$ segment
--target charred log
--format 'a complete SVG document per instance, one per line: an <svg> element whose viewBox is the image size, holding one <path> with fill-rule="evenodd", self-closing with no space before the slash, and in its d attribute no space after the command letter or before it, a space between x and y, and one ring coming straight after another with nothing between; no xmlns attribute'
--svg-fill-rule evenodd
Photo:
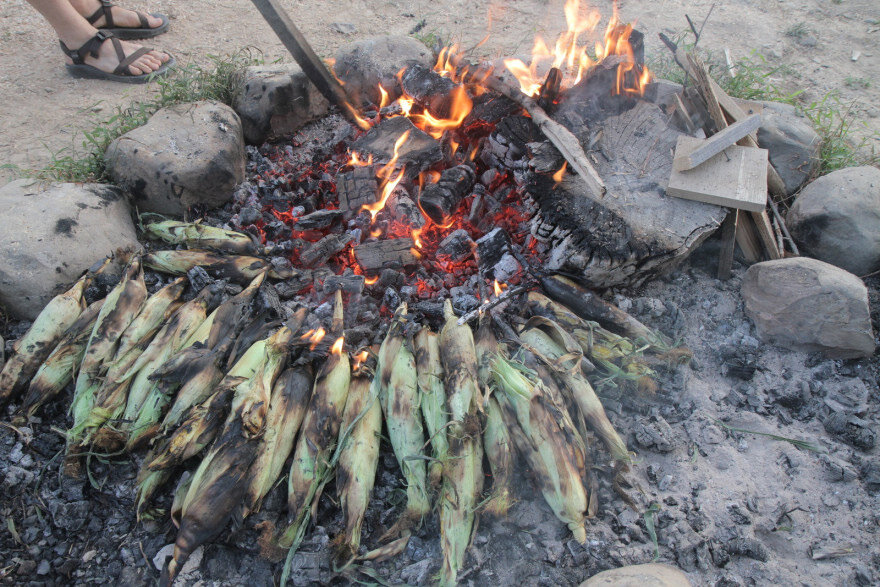
<svg viewBox="0 0 880 587"><path fill-rule="evenodd" d="M329 258L343 250L351 239L350 234L330 234L304 249L300 255L300 260L306 267L313 267L324 264Z"/></svg>
<svg viewBox="0 0 880 587"><path fill-rule="evenodd" d="M412 238L400 238L364 243L354 248L354 254L358 263L366 273L375 273L386 268L398 269L417 264L418 259L413 252L414 242Z"/></svg>
<svg viewBox="0 0 880 587"><path fill-rule="evenodd" d="M377 196L378 185L373 167L359 167L349 172L342 173L337 176L337 190L339 201L339 206L344 218L349 219L357 214L363 206L375 203Z"/></svg>
<svg viewBox="0 0 880 587"><path fill-rule="evenodd" d="M373 155L375 162L381 164L389 162L393 156L395 143L405 132L409 133L406 140L399 149L397 167L406 167L407 175L411 178L443 159L441 143L423 131L414 126L408 118L401 116L386 119L352 143L351 150L364 155Z"/></svg>
<svg viewBox="0 0 880 587"><path fill-rule="evenodd" d="M445 225L458 209L463 199L470 194L476 179L474 169L464 164L443 171L437 183L426 185L419 195L419 205L426 215L438 225Z"/></svg>
<svg viewBox="0 0 880 587"><path fill-rule="evenodd" d="M420 105L428 109L435 117L442 118L448 117L450 104L450 94L455 87L455 83L450 79L442 76L431 68L419 63L412 63L404 72L401 78L401 83L404 91Z"/></svg>

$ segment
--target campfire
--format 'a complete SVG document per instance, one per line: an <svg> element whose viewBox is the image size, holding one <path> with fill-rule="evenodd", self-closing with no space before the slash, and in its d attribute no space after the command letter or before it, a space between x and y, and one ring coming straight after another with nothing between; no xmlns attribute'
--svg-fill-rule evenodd
<svg viewBox="0 0 880 587"><path fill-rule="evenodd" d="M552 46L538 37L530 59L506 58L500 68L471 63L455 45L441 50L432 69L416 62L400 70L392 87L378 86L379 103L331 115L300 130L289 143L248 148L247 178L225 209L204 212L199 223L142 218L151 250L130 259L117 285L108 266L96 267L38 319L19 355L4 368L4 394L23 392L22 422L74 380L73 425L67 436L67 466L74 475L88 452L148 449L138 476L138 517L184 464L195 472L176 489L170 516L180 533L162 580L171 582L193 550L221 532L231 517L255 515L280 476L289 470L288 511L263 536L270 555L279 547L289 552L282 583L332 475L347 524L336 551L336 570L400 553L425 518L438 511L443 552L442 584L455 584L480 513L503 516L510 504L509 483L519 453L552 510L579 543L588 540L587 520L598 511L596 469L619 488L631 458L593 388L649 395L656 390L657 371L674 367L688 352L586 289L637 284L674 266L718 226L723 211L715 205L668 198L662 191L679 134L651 93L642 35L613 15L600 40L589 44L601 17L570 0L565 5L567 28ZM406 488L407 506L370 553L361 548L361 524L375 476L383 418ZM483 492L483 453L493 477ZM627 213L637 199L642 212Z"/></svg>

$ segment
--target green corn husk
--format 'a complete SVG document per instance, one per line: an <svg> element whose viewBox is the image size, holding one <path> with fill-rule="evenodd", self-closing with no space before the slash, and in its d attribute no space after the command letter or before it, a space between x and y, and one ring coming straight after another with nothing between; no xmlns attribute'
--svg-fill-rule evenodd
<svg viewBox="0 0 880 587"><path fill-rule="evenodd" d="M574 427L564 407L556 404L532 372L511 362L499 355L493 363L492 371L498 385L497 399L508 430L517 447L532 468L545 500L560 520L566 523L576 539L583 544L586 540L585 518L589 507L589 498L583 480L586 469L586 458L583 440Z"/></svg>
<svg viewBox="0 0 880 587"><path fill-rule="evenodd" d="M251 467L249 476L251 480L241 508L241 519L247 517L250 513L259 511L263 500L281 474L285 462L293 449L296 436L305 415L313 382L313 375L309 366L287 369L279 378L274 388L267 418L268 422L262 439L257 458Z"/></svg>
<svg viewBox="0 0 880 587"><path fill-rule="evenodd" d="M40 407L60 393L73 378L75 368L81 362L88 341L104 300L102 299L90 304L65 333L58 345L38 369L31 382L15 420L15 425L20 425L31 418Z"/></svg>
<svg viewBox="0 0 880 587"><path fill-rule="evenodd" d="M245 385L261 371L268 356L267 352L268 338L252 344L225 376L211 395L200 403L193 406L182 415L181 422L171 434L156 444L150 451L144 461L143 470L156 471L176 466L199 452L213 440L225 420L230 408L230 403L238 388Z"/></svg>
<svg viewBox="0 0 880 587"><path fill-rule="evenodd" d="M497 517L505 516L513 502L510 488L512 483L513 467L512 442L499 405L496 399L490 397L486 407L486 422L483 434L484 449L489 462L493 480L491 496L484 506L484 511Z"/></svg>
<svg viewBox="0 0 880 587"><path fill-rule="evenodd" d="M288 481L288 514L290 522L278 541L279 546L289 549L288 561L302 539L313 503L331 472L331 459L335 450L350 384L351 372L349 357L341 348L340 338L316 377L308 410L301 428L301 432L296 444ZM341 334L343 322L343 308L341 292L337 291L332 332ZM290 564L285 564L285 579Z"/></svg>
<svg viewBox="0 0 880 587"><path fill-rule="evenodd" d="M84 276L65 292L53 298L40 313L26 333L15 345L15 353L0 369L0 405L14 395L23 390L39 368L57 346L67 330L74 324L85 308L83 293L88 277Z"/></svg>
<svg viewBox="0 0 880 587"><path fill-rule="evenodd" d="M68 447L75 447L81 445L86 428L96 421L102 422L107 419L102 411L93 415L98 391L102 384L101 378L106 371L118 347L121 335L141 311L147 299L147 291L143 279L143 270L138 259L134 259L129 265L121 281L108 295L102 307L90 337L76 380L74 396L70 410L73 417L73 426L68 432Z"/></svg>
<svg viewBox="0 0 880 587"><path fill-rule="evenodd" d="M391 444L407 486L407 507L393 528L384 537L398 536L403 532L421 524L422 520L430 511L431 506L427 491L427 471L422 454L425 438L421 418L417 375L414 355L404 343L400 348L392 366L389 383L384 397L380 399Z"/></svg>
<svg viewBox="0 0 880 587"><path fill-rule="evenodd" d="M214 349L222 342L235 339L252 316L251 309L251 302L264 281L266 273L262 272L243 290L218 306L205 321L186 341L184 348L199 344L209 349Z"/></svg>
<svg viewBox="0 0 880 587"><path fill-rule="evenodd" d="M101 425L108 421L113 421L121 415L125 407L131 380L120 381L120 377L130 368L148 345L156 333L171 315L183 304L178 301L186 284L185 279L181 278L164 287L146 300L141 311L123 332L113 362L109 364L103 382L96 392L92 410L83 426L83 443L88 443ZM99 438L108 440L95 442L103 448L113 448L110 439L116 435L107 436L95 434Z"/></svg>
<svg viewBox="0 0 880 587"><path fill-rule="evenodd" d="M448 421L446 409L446 396L443 380L444 376L440 359L439 335L424 327L416 336L414 340L419 392L421 399L421 409L431 443L434 460L428 466L429 485L433 488L438 488L442 480L442 469L448 453L448 444L445 428Z"/></svg>
<svg viewBox="0 0 880 587"><path fill-rule="evenodd" d="M192 407L201 403L214 392L224 375L221 365L225 362L227 351L227 346L216 350L197 349L201 352L190 355L191 361L180 373L173 373L174 380L171 385L180 387L172 404L161 423L159 431L167 431L175 429ZM166 377L172 376L166 373L163 377L163 383Z"/></svg>
<svg viewBox="0 0 880 587"><path fill-rule="evenodd" d="M217 535L225 526L241 503L250 484L249 472L258 454L260 444L268 423L267 416L273 387L288 358L290 344L293 334L288 327L283 327L265 342L263 356L256 358L259 366L254 375L238 386L232 401L231 412L219 437L193 475L192 483L181 503L180 524L172 559L162 573L161 582L169 584L194 550Z"/></svg>
<svg viewBox="0 0 880 587"><path fill-rule="evenodd" d="M561 384L564 392L568 393L594 431L601 437L614 459L626 463L630 463L630 457L625 444L609 421L602 405L591 385L579 371L579 355L568 350L578 346L556 323L542 317L533 317L527 323L519 335L524 345L551 367L554 376ZM565 363L574 361L574 365Z"/></svg>
<svg viewBox="0 0 880 587"><path fill-rule="evenodd" d="M361 375L352 379L341 427L342 432L351 431L341 442L336 477L337 494L344 517L345 531L336 541L334 556L334 567L338 572L349 565L357 555L360 546L362 525L373 487L377 470L382 424L382 411L377 397L370 395L371 378Z"/></svg>
<svg viewBox="0 0 880 587"><path fill-rule="evenodd" d="M251 237L245 234L203 224L199 222L194 223L169 220L144 225L144 232L148 235L170 244L184 244L190 249L209 249L225 253L248 255L258 253L260 248Z"/></svg>
<svg viewBox="0 0 880 587"><path fill-rule="evenodd" d="M136 520L140 522L153 495L171 478L172 470L150 471L145 471L141 468L136 479L137 484L136 501Z"/></svg>
<svg viewBox="0 0 880 587"><path fill-rule="evenodd" d="M451 422L447 429L449 457L444 464L443 483L439 500L441 541L443 556L440 579L440 585L455 585L458 572L463 565L466 552L476 527L476 512L483 486L481 433L478 413L483 401L477 381L477 360L472 331L467 325L460 325L447 298L444 307L445 323L440 335L440 351Z"/></svg>
<svg viewBox="0 0 880 587"><path fill-rule="evenodd" d="M371 393L380 399L383 404L390 380L393 365L400 348L404 341L403 330L407 308L406 302L402 302L395 311L389 328L377 354L375 374L371 384Z"/></svg>
<svg viewBox="0 0 880 587"><path fill-rule="evenodd" d="M186 339L206 318L208 309L213 301L213 297L210 291L203 296L201 292L196 298L182 306L156 336L132 368L122 378L123 382L129 375L135 375L129 390L127 402L120 421L116 428L126 441L126 450L132 450L153 436L158 429L159 420L170 398L151 377L159 369L172 357L181 350Z"/></svg>
<svg viewBox="0 0 880 587"><path fill-rule="evenodd" d="M145 266L151 269L174 275L184 275L191 269L197 266L204 267L211 275L221 279L228 279L237 283L248 283L268 269L268 275L275 279L290 279L299 277L299 273L292 268L282 269L271 267L269 263L257 257L228 255L199 250L172 250L170 251L158 251L144 256L143 262Z"/></svg>

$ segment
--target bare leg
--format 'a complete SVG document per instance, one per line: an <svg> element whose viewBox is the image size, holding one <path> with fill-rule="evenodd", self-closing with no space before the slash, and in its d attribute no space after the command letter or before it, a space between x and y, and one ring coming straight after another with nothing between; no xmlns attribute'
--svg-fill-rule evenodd
<svg viewBox="0 0 880 587"><path fill-rule="evenodd" d="M97 33L97 29L88 23L84 17L76 10L68 0L27 0L33 7L38 10L54 29L59 38L68 48L75 49L80 47ZM146 74L159 69L163 63L169 61L169 55L155 50L142 56L128 68L133 75ZM103 71L112 72L119 64L118 58L110 42L105 41L101 47L97 58L90 56L85 59L86 64L94 66ZM141 46L133 43L121 41L125 54L130 55Z"/></svg>
<svg viewBox="0 0 880 587"><path fill-rule="evenodd" d="M135 12L121 7L116 6L111 9L113 19L115 26L126 27L141 27L140 22ZM88 18L98 10L100 6L100 0L69 0L70 3L81 16ZM161 19L147 15L148 25L153 28L160 26L163 23ZM98 21L93 24L98 27L107 25L103 16Z"/></svg>

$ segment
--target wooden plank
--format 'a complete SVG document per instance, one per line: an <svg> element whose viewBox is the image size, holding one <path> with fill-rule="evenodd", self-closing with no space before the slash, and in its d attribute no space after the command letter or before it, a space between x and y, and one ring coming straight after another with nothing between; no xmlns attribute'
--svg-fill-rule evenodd
<svg viewBox="0 0 880 587"><path fill-rule="evenodd" d="M738 211L737 229L735 234L737 243L741 250L746 261L750 263L761 262L764 258L760 240L757 233L754 222L749 214L743 211Z"/></svg>
<svg viewBox="0 0 880 587"><path fill-rule="evenodd" d="M777 244L773 229L770 222L766 209L760 212L749 212L755 224L757 234L770 260L774 260L782 258L782 254Z"/></svg>
<svg viewBox="0 0 880 587"><path fill-rule="evenodd" d="M676 112L690 134L692 135L696 134L696 128L689 112L682 100L679 93L674 94L676 108Z"/></svg>
<svg viewBox="0 0 880 587"><path fill-rule="evenodd" d="M761 212L766 208L767 196L766 178L767 150L732 146L712 157L699 167L685 171L672 170L666 192L672 196L755 212ZM678 140L676 151L691 148L703 140L681 135Z"/></svg>
<svg viewBox="0 0 880 587"><path fill-rule="evenodd" d="M738 212L734 210L730 212L722 223L721 228L721 234L722 246L719 258L719 263L717 277L721 280L726 280L730 278L736 241L735 237L737 226L737 220Z"/></svg>
<svg viewBox="0 0 880 587"><path fill-rule="evenodd" d="M702 142L692 150L680 152L677 149L673 163L673 168L680 171L691 170L735 143L753 131L758 129L761 124L761 115L754 115L726 127Z"/></svg>

